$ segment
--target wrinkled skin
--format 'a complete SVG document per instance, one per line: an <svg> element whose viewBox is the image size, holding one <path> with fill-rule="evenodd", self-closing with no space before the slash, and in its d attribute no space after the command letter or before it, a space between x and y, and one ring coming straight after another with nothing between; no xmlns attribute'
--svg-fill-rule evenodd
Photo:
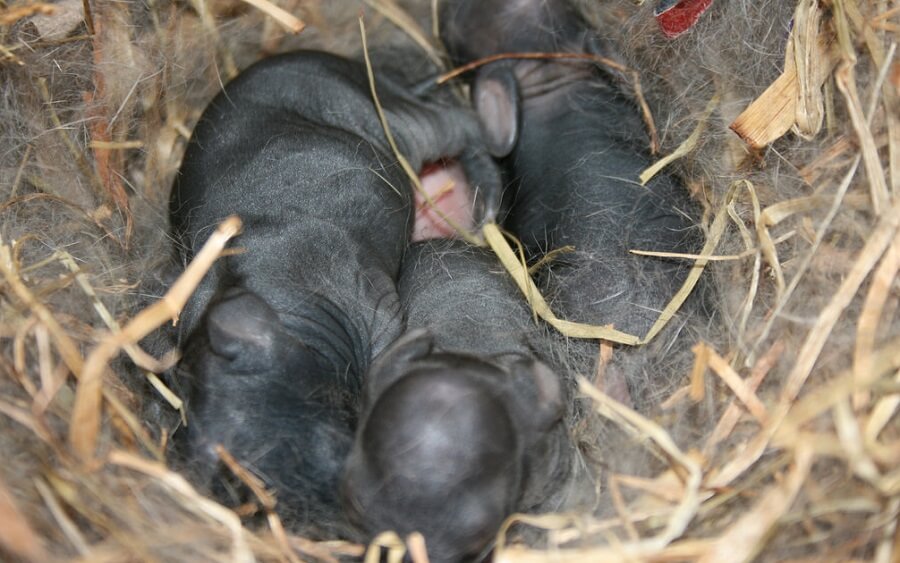
<svg viewBox="0 0 900 563"><path fill-rule="evenodd" d="M490 152L501 160L513 184L511 210L505 226L520 238L531 261L568 244L576 250L558 255L537 273L536 280L558 317L570 320L613 327L640 337L645 336L688 275L691 264L687 261L632 255L630 249L697 254L704 239L694 220L700 215L683 186L663 171L642 188L637 176L651 164L646 133L636 104L623 93L620 79L611 71L580 60L508 60L482 66L472 77L472 97ZM564 0L449 0L443 4L441 36L457 64L499 53L526 52L587 52L613 59L617 57ZM643 348L618 347L597 383L609 395L627 405L644 410L659 402L678 383L670 376L684 348L674 341L693 331L702 331L710 316L705 289L690 298L660 335ZM582 341L566 345L571 368L582 373L594 373L597 354L594 342Z"/></svg>
<svg viewBox="0 0 900 563"><path fill-rule="evenodd" d="M241 216L245 228L232 246L243 250L218 261L179 318L185 356L176 370L176 381L188 386L188 426L174 436L176 448L197 475L224 496L232 495L213 446L220 443L277 491L279 510L290 524L340 525L337 479L352 441L364 375L372 359L405 330L395 281L412 228L411 188L389 147L370 95L364 66L323 52L301 52L267 59L242 73L210 104L194 132L171 198L171 224L186 261L193 256L219 221L232 213ZM378 92L396 141L414 169L443 158L456 158L486 196L476 206L484 220L495 214L495 203L486 195L500 189L493 163L480 155L477 121L460 109L414 99L385 77L379 77Z"/></svg>
<svg viewBox="0 0 900 563"><path fill-rule="evenodd" d="M410 331L375 362L366 384L366 399L361 423L346 468L342 489L348 513L370 536L389 529L404 535L416 531L423 533L431 562L446 562L470 559L486 552L504 518L517 511L572 509L577 502L590 505L594 486L565 423L567 385L539 359L546 337L535 324L528 309L500 264L490 253L458 241L443 240L414 245L405 260L399 288Z"/></svg>
<svg viewBox="0 0 900 563"><path fill-rule="evenodd" d="M577 250L557 257L542 275L543 287L549 292L554 309L565 319L613 325L620 330L644 336L688 274L689 262L630 255L631 249L689 253L698 253L703 239L693 220L698 215L684 188L663 172L643 187L638 184L638 174L650 165L644 126L635 104L620 93L609 76L587 62L512 60L482 66L473 79L472 94L490 150L503 160L516 186L508 226L521 240L533 258L568 244ZM587 24L562 0L451 0L442 4L442 37L457 64L495 54L513 52L579 52L600 50L599 41L589 33Z"/></svg>

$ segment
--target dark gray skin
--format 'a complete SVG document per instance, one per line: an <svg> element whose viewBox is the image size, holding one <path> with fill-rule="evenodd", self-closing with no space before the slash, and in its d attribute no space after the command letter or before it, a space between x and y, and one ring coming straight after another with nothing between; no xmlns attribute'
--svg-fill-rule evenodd
<svg viewBox="0 0 900 563"><path fill-rule="evenodd" d="M194 132L171 198L171 228L181 242L184 261L191 259L220 220L235 213L244 221L243 233L231 245L244 251L219 260L182 312L179 325L184 336L184 356L176 371L187 385L189 427L174 436L176 447L198 475L225 495L231 494L213 446L221 442L237 459L255 469L277 493L280 511L290 525L313 522L330 534L329 523L340 524L336 482L353 437L364 375L371 361L405 330L396 283L412 224L411 187L390 149L375 110L363 65L324 53L300 52L266 59L241 74L209 105ZM497 210L488 193L499 194L499 179L493 164L483 156L476 119L460 109L417 100L385 77L378 78L378 94L399 147L414 169L446 156L460 159L473 182L481 184L480 216L488 220Z"/></svg>
<svg viewBox="0 0 900 563"><path fill-rule="evenodd" d="M697 210L683 187L663 172L643 187L638 184L638 175L651 164L645 130L636 105L622 94L609 75L587 62L511 60L482 67L473 79L472 94L492 154L502 157L516 188L507 227L519 237L533 258L566 245L575 246L575 252L561 255L543 272L541 281L557 314L567 319L597 324L613 324L618 330L644 336L686 277L691 267L688 262L631 255L629 249L697 253L702 246L702 235L695 225ZM598 41L588 33L588 25L562 0L450 0L442 4L442 37L457 64L496 54L515 52L573 52L598 51Z"/></svg>
<svg viewBox="0 0 900 563"><path fill-rule="evenodd" d="M702 248L703 236L694 219L700 215L683 186L664 172L642 187L637 176L651 164L648 139L636 104L620 89L621 81L612 71L582 60L508 60L480 67L472 81L472 97L489 149L501 160L513 184L511 210L505 226L521 239L532 262L551 250L571 244L576 251L558 256L537 274L538 283L557 315L569 320L606 325L639 336L645 336L690 272L690 262L632 255L630 249L696 254ZM565 0L449 0L441 5L441 34L455 62L460 64L498 53L533 52L591 53L616 58ZM674 341L693 331L703 331L711 316L704 297L698 293L682 306L676 318L648 345L638 349L618 347L598 384L616 400L643 410L661 402L679 383L667 373L678 373L687 350ZM595 372L597 347L592 341L566 343L569 369L587 376Z"/></svg>
<svg viewBox="0 0 900 563"><path fill-rule="evenodd" d="M367 381L364 413L345 471L342 492L350 518L371 535L391 529L403 535L418 531L424 534L431 562L448 562L470 559L487 551L501 523L513 512L565 510L581 503L590 507L594 486L566 425L567 385L540 359L547 339L494 255L456 240L441 240L413 245L406 258L399 286L410 332L377 359Z"/></svg>

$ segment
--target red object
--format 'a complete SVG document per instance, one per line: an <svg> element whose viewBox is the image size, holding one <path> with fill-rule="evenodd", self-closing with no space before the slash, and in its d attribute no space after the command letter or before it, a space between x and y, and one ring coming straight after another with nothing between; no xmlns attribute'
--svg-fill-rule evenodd
<svg viewBox="0 0 900 563"><path fill-rule="evenodd" d="M714 0L682 0L670 8L655 16L664 35L668 38L675 38L682 34L692 27L709 7Z"/></svg>

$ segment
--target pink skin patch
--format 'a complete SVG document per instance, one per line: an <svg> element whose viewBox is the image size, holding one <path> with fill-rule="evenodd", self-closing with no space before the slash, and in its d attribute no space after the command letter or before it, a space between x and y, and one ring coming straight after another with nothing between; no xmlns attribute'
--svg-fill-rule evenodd
<svg viewBox="0 0 900 563"><path fill-rule="evenodd" d="M474 222L471 190L462 167L457 161L450 160L425 165L419 176L424 190L434 203L433 208L419 192L415 189L415 220L412 238L413 242L436 238L456 238L458 234L439 214L443 214L460 227L470 231L474 229Z"/></svg>

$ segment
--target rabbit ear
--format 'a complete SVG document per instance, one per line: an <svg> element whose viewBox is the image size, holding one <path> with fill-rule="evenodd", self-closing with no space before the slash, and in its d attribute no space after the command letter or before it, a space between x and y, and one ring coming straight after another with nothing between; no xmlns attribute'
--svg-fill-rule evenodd
<svg viewBox="0 0 900 563"><path fill-rule="evenodd" d="M206 318L206 328L210 349L217 355L244 368L251 369L264 369L272 364L276 349L281 326L279 316L264 300L253 293L245 292L227 294L224 298L211 305Z"/></svg>
<svg viewBox="0 0 900 563"><path fill-rule="evenodd" d="M517 80L511 66L494 64L484 67L477 72L472 88L472 97L473 105L479 117L485 142L491 155L497 158L507 156L512 150L518 140L520 116L520 97Z"/></svg>
<svg viewBox="0 0 900 563"><path fill-rule="evenodd" d="M402 336L381 353L374 361L368 372L368 396L372 398L377 397L381 392L406 373L408 365L429 354L433 348L433 337L426 329L417 329L409 332Z"/></svg>
<svg viewBox="0 0 900 563"><path fill-rule="evenodd" d="M511 370L516 389L506 395L516 399L515 413L523 417L522 422L534 428L539 434L544 432L562 419L565 413L564 393L559 376L544 363L534 360L523 360L512 365Z"/></svg>

